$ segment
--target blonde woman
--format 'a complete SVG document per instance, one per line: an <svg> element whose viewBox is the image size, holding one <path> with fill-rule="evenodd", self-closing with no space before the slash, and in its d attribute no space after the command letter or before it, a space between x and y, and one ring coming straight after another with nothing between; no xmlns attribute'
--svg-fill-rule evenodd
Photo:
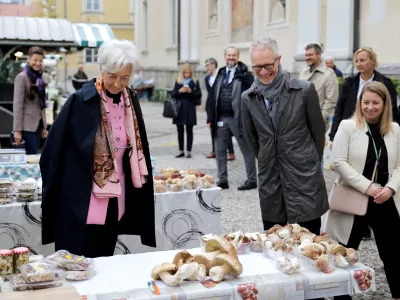
<svg viewBox="0 0 400 300"><path fill-rule="evenodd" d="M179 148L179 152L176 156L176 158L185 157L184 146L184 127L186 126L187 145L186 148L187 152L186 157L191 159L191 155L193 140L193 126L197 125L196 110L195 105L196 99L201 98L201 90L198 81L195 80L191 64L185 63L182 67L174 86L171 96L179 101L181 105L179 114L172 122L177 125Z"/></svg>
<svg viewBox="0 0 400 300"><path fill-rule="evenodd" d="M333 161L334 169L339 174L339 184L350 186L369 196L368 210L365 216L360 216L342 213L337 211L329 211L325 217L324 226L330 237L351 248L357 249L368 226L374 231L376 242L380 257L383 262L388 282L393 298L400 299L400 287L398 279L398 271L400 267L400 261L398 257L398 249L394 247L392 237L394 228L400 228L400 190L400 126L392 121L392 108L390 94L383 83L373 81L365 84L360 95L360 99L357 103L355 114L352 119L342 121L340 125L333 143ZM372 184L371 180L375 164L378 159L378 166ZM348 296L341 299L352 299Z"/></svg>
<svg viewBox="0 0 400 300"><path fill-rule="evenodd" d="M347 77L344 82L340 91L338 100L336 104L332 127L330 134L330 139L332 142L339 127L340 122L351 117L355 111L357 99L359 99L360 94L363 87L367 82L376 81L383 83L388 90L391 98L393 120L398 122L397 100L395 87L390 79L377 71L375 70L378 66L377 55L373 49L369 47L362 47L355 52L353 60L358 72L356 75Z"/></svg>

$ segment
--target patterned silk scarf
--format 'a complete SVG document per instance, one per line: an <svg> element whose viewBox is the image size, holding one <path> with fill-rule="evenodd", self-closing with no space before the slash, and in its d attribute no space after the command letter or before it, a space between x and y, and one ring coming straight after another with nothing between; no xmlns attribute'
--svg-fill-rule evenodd
<svg viewBox="0 0 400 300"><path fill-rule="evenodd" d="M96 79L95 85L100 97L100 104L101 122L97 131L95 139L93 156L94 162L94 182L101 188L103 188L115 170L115 161L112 128L108 115L108 108L105 96L104 82L101 76ZM128 145L131 145L129 156L132 175L132 182L135 188L141 188L146 181L146 176L148 176L148 172L143 150L136 114L132 103L132 99L125 88L122 93L125 105L126 123L126 128Z"/></svg>

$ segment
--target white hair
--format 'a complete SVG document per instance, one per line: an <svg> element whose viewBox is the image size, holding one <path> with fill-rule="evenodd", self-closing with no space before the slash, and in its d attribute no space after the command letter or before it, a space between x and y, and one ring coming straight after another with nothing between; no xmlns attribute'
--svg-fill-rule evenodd
<svg viewBox="0 0 400 300"><path fill-rule="evenodd" d="M325 56L324 59L325 62L330 60L334 61L334 58L331 56Z"/></svg>
<svg viewBox="0 0 400 300"><path fill-rule="evenodd" d="M267 37L264 37L257 39L251 44L249 52L250 59L251 59L253 50L258 49L268 49L272 51L275 58L279 56L279 48L277 42L273 38Z"/></svg>
<svg viewBox="0 0 400 300"><path fill-rule="evenodd" d="M138 53L136 47L134 43L127 40L122 40L114 39L103 42L103 43L99 49L97 56L97 60L100 65L102 70L113 73L118 72L120 69L130 65L132 68L131 80L136 68L140 67Z"/></svg>

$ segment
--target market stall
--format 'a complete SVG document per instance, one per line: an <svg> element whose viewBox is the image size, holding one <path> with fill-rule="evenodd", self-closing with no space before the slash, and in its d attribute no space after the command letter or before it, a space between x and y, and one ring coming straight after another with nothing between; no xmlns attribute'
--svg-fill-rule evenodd
<svg viewBox="0 0 400 300"><path fill-rule="evenodd" d="M101 258L90 260L62 251L40 260L27 265L23 264L18 268L22 273L10 276L11 284L6 283L3 287L3 294L16 293L28 289L37 289L73 285L84 300L141 299L240 299L268 299L272 300L295 299L309 299L347 294L365 293L376 290L374 270L358 262L357 252L341 253L342 247L326 237L312 235L312 241L308 232L302 231L305 237L298 244L294 235L290 233L291 242L277 233L278 239L272 234L263 233L245 234L238 232L231 236L233 240L229 242L230 236L223 237L212 235L200 237L199 243L202 247L184 251L167 251ZM315 264L308 261L311 252L329 256L346 258L347 265L340 265L335 258L322 266L317 262L320 258L315 259ZM294 269L283 268L282 261L290 261ZM261 249L252 242L261 243L262 252L253 252ZM18 282L29 279L34 282L25 284ZM292 250L282 249L282 242ZM8 253L5 249L0 255L4 256ZM276 255L272 255L268 250L276 251ZM53 278L43 278L44 274ZM258 235L263 238L256 241Z"/></svg>

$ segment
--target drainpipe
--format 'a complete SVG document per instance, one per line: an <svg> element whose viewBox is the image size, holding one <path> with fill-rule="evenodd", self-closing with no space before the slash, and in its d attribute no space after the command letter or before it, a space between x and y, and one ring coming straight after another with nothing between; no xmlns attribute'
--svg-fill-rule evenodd
<svg viewBox="0 0 400 300"><path fill-rule="evenodd" d="M360 47L360 4L361 6L360 0L354 0L354 7L353 26L353 55ZM352 74L354 74L354 67L355 69L354 63L354 59L353 62Z"/></svg>
<svg viewBox="0 0 400 300"><path fill-rule="evenodd" d="M178 8L176 9L178 10L177 17L177 65L178 67L181 57L180 45L181 37L181 2L182 1L178 0L177 3Z"/></svg>

